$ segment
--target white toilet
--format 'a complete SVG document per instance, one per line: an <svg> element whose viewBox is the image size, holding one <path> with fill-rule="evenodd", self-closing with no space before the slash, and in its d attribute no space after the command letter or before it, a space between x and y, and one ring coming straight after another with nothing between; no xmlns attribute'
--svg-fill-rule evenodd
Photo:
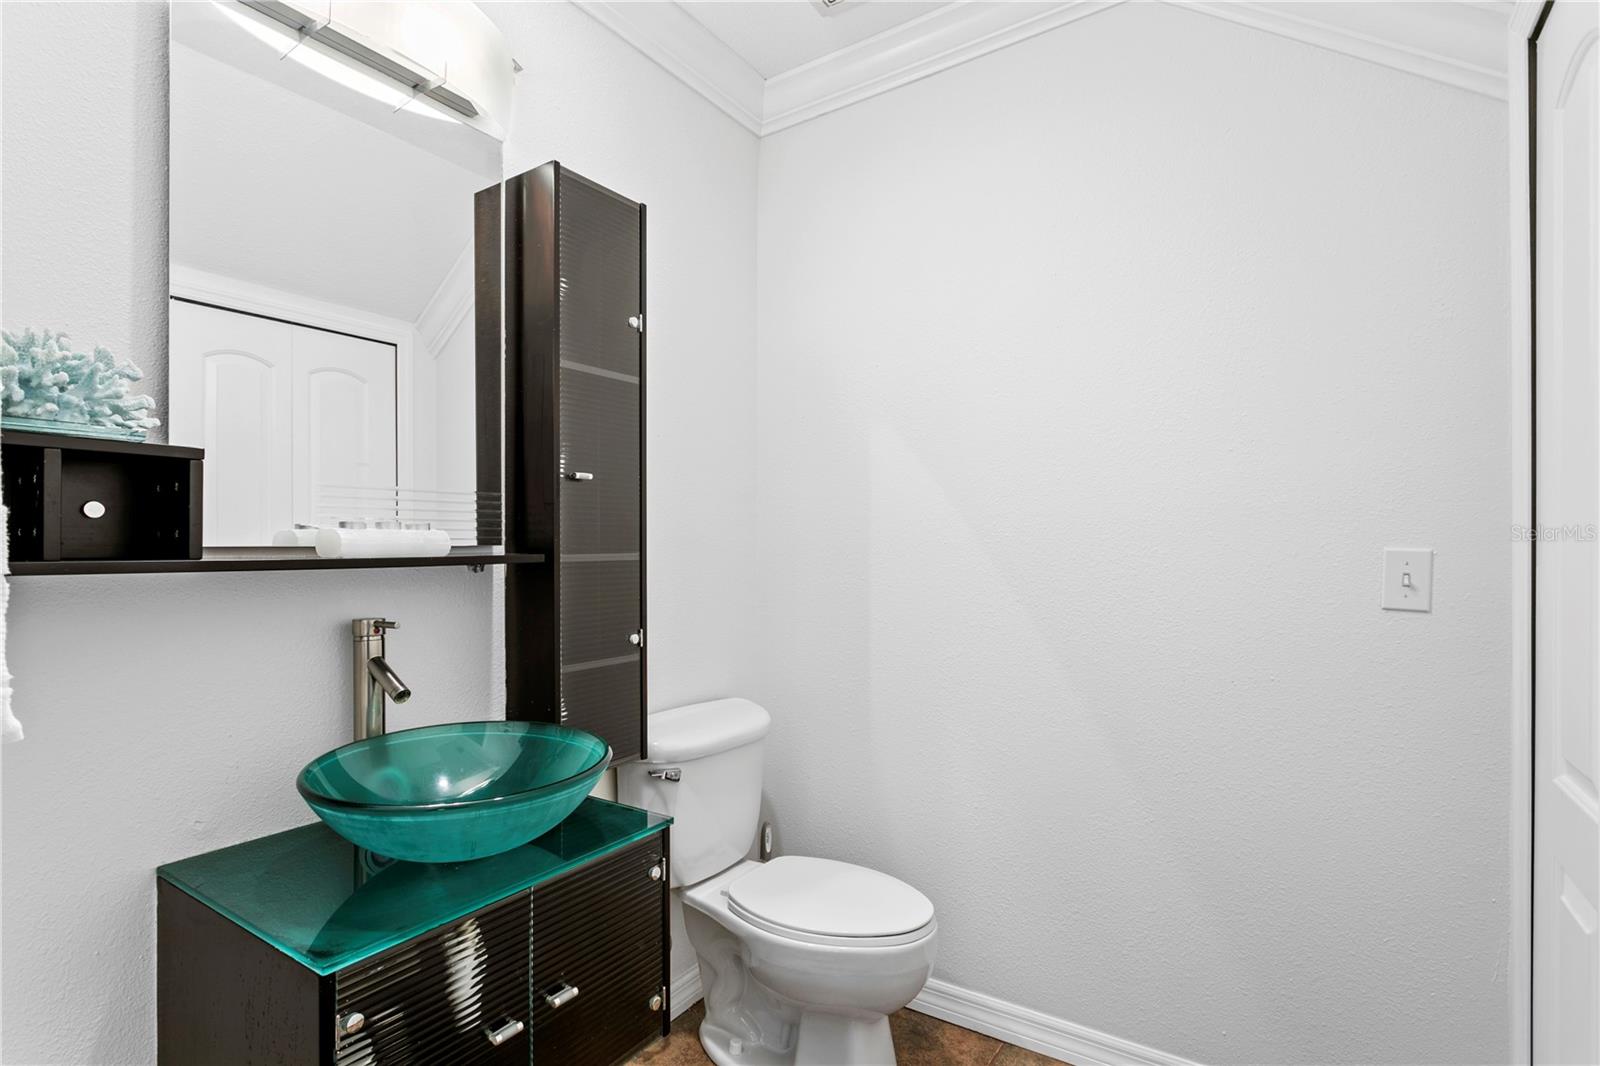
<svg viewBox="0 0 1600 1066"><path fill-rule="evenodd" d="M670 842L672 884L682 901L688 937L697 955L707 1010L699 1035L708 1056L721 1066L892 1066L895 1058L887 1015L910 1003L926 982L935 954L936 924L931 902L918 890L878 871L827 859L783 855L764 863L748 859L759 817L764 741L771 720L764 708L744 699L724 699L651 714L647 761L620 768L619 799L674 818Z"/></svg>

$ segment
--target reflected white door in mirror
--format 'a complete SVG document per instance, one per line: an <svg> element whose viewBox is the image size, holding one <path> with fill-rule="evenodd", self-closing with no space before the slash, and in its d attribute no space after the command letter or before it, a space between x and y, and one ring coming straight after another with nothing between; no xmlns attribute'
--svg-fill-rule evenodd
<svg viewBox="0 0 1600 1066"><path fill-rule="evenodd" d="M170 439L175 443L205 448L209 463L227 475L211 479L204 501L204 528L209 542L221 545L269 545L279 531L318 524L317 486L344 486L380 489L397 485L396 387L397 347L393 344L174 298L170 307Z"/></svg>

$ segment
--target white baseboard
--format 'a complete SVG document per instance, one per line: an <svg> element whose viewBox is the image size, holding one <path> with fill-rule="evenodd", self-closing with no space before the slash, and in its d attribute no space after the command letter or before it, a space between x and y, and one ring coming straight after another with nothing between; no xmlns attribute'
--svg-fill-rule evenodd
<svg viewBox="0 0 1600 1066"><path fill-rule="evenodd" d="M1197 1066L1192 1061L990 996L932 978L909 1008L1077 1066Z"/></svg>
<svg viewBox="0 0 1600 1066"><path fill-rule="evenodd" d="M674 1019L700 1001L703 995L700 980L699 969L697 965L685 972L674 976L669 993L669 1006L671 1015Z"/></svg>
<svg viewBox="0 0 1600 1066"><path fill-rule="evenodd" d="M1075 1066L1199 1066L1190 1060L933 978L909 1007L914 1010L1023 1048L1063 1060ZM670 992L670 1007L673 1019L696 1004L703 996L697 967L674 977Z"/></svg>

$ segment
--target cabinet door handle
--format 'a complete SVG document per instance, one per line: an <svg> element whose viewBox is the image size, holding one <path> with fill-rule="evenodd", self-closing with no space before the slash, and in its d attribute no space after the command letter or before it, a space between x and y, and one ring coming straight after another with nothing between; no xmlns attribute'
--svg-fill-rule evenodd
<svg viewBox="0 0 1600 1066"><path fill-rule="evenodd" d="M499 1047L525 1030L525 1024L519 1020L512 1020L497 1028L486 1028L485 1033L490 1043L494 1046Z"/></svg>
<svg viewBox="0 0 1600 1066"><path fill-rule="evenodd" d="M576 471L567 473L563 476L568 480L575 481L590 481L594 480L594 474L590 472Z"/></svg>
<svg viewBox="0 0 1600 1066"><path fill-rule="evenodd" d="M561 988L545 994L544 998L547 1004L553 1009L557 1009L574 1000L579 994L579 988L565 983Z"/></svg>

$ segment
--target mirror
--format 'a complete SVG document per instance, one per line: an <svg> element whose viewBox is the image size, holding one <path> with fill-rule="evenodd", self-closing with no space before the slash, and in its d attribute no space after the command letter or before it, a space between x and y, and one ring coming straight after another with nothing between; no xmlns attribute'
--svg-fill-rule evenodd
<svg viewBox="0 0 1600 1066"><path fill-rule="evenodd" d="M454 111L258 11L272 6L225 2L172 4L170 52L170 201L169 440L205 449L204 543L209 546L310 546L317 527L350 523L448 531L452 545L499 544L499 220L500 142Z"/></svg>

